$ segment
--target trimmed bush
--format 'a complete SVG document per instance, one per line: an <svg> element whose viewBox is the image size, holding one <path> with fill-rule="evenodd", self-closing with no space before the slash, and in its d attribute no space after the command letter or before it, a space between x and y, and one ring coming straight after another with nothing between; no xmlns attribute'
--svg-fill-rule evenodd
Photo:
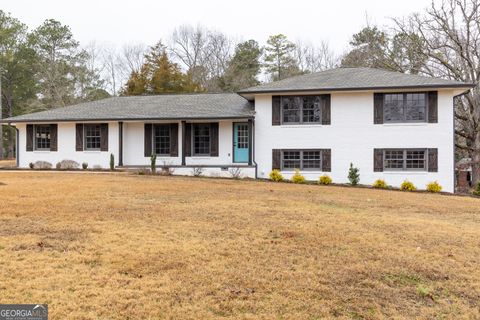
<svg viewBox="0 0 480 320"><path fill-rule="evenodd" d="M83 162L82 164L82 168L85 170L88 169L88 163L87 162Z"/></svg>
<svg viewBox="0 0 480 320"><path fill-rule="evenodd" d="M34 168L37 169L50 169L52 168L52 164L48 162L44 161L38 161L34 163Z"/></svg>
<svg viewBox="0 0 480 320"><path fill-rule="evenodd" d="M302 184L306 182L305 177L301 174L299 169L296 169L294 174L291 179L291 180L293 183Z"/></svg>
<svg viewBox="0 0 480 320"><path fill-rule="evenodd" d="M279 170L274 169L274 170L271 171L269 175L270 180L276 182L280 182L284 180L283 176L282 175Z"/></svg>
<svg viewBox="0 0 480 320"><path fill-rule="evenodd" d="M110 156L110 169L112 172L115 168L115 162L113 153L111 153Z"/></svg>
<svg viewBox="0 0 480 320"><path fill-rule="evenodd" d="M156 174L156 162L157 158L156 154L152 154L150 158L150 168L151 172L153 175Z"/></svg>
<svg viewBox="0 0 480 320"><path fill-rule="evenodd" d="M61 164L59 161L56 165L56 169L59 170L61 169Z"/></svg>
<svg viewBox="0 0 480 320"><path fill-rule="evenodd" d="M59 168L57 166L57 169L74 169L78 169L80 165L76 161L70 160L63 160L60 162L56 164L60 166Z"/></svg>
<svg viewBox="0 0 480 320"><path fill-rule="evenodd" d="M432 182L430 182L426 187L427 191L434 193L438 193L442 191L442 186L436 181Z"/></svg>
<svg viewBox="0 0 480 320"><path fill-rule="evenodd" d="M360 178L359 169L355 167L353 167L353 163L351 163L350 166L348 174L348 178L352 186L356 186L360 181Z"/></svg>
<svg viewBox="0 0 480 320"><path fill-rule="evenodd" d="M405 191L415 191L416 189L416 188L413 183L407 180L404 180L401 185L400 188L400 190Z"/></svg>
<svg viewBox="0 0 480 320"><path fill-rule="evenodd" d="M372 184L373 188L384 189L388 189L388 186L386 182L384 181L386 180L378 179Z"/></svg>
<svg viewBox="0 0 480 320"><path fill-rule="evenodd" d="M328 185L332 183L332 178L329 176L325 174L325 175L320 176L319 179L318 183L322 185Z"/></svg>
<svg viewBox="0 0 480 320"><path fill-rule="evenodd" d="M30 169L34 169L35 167L34 163L32 161L31 163L30 161L29 166Z"/></svg>

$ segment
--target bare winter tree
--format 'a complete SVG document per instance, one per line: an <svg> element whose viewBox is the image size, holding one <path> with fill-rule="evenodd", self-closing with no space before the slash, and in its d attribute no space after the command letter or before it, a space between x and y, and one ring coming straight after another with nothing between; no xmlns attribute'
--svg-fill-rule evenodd
<svg viewBox="0 0 480 320"><path fill-rule="evenodd" d="M234 47L234 42L227 36L221 32L208 30L201 26L193 27L189 25L182 25L174 30L170 42L170 52L173 59L180 63L180 64L192 78L192 80L208 91L218 91L217 79L223 75L231 58Z"/></svg>
<svg viewBox="0 0 480 320"><path fill-rule="evenodd" d="M130 72L124 72L124 70L129 70L123 64L122 56L118 53L116 49L112 47L105 47L102 51L103 70L102 75L109 92L114 96L117 96L121 85L125 83L128 79L128 77L124 77L125 74L130 75Z"/></svg>
<svg viewBox="0 0 480 320"><path fill-rule="evenodd" d="M439 4L432 3L431 7L423 14L415 14L403 20L395 20L399 31L407 34L420 36L425 46L423 52L428 59L423 71L428 74L476 84L475 88L465 95L456 99L455 106L456 126L455 130L457 137L456 146L467 154L472 160L472 174L474 182L480 182L480 89L479 85L480 77L480 0L446 0Z"/></svg>
<svg viewBox="0 0 480 320"><path fill-rule="evenodd" d="M205 83L205 88L209 91L219 91L218 83L218 79L224 75L230 60L231 60L235 45L231 39L221 32L208 32L208 41L206 51L207 55L204 62L205 64L208 78Z"/></svg>
<svg viewBox="0 0 480 320"><path fill-rule="evenodd" d="M86 45L83 49L83 54L85 58L84 66L85 70L84 72L80 73L78 84L79 96L85 99L85 96L88 95L89 88L88 87L94 84L96 89L105 90L105 82L102 76L105 70L105 66L102 55L103 53L103 49L97 42L93 41Z"/></svg>
<svg viewBox="0 0 480 320"><path fill-rule="evenodd" d="M189 25L182 25L175 29L171 37L171 43L170 48L173 58L180 62L186 70L190 73L192 80L198 83L202 83L205 77L204 73L205 63L210 54L208 46L209 41L207 31L204 27L201 26L193 27Z"/></svg>
<svg viewBox="0 0 480 320"><path fill-rule="evenodd" d="M120 71L122 79L128 79L128 78L132 72L139 72L144 62L144 57L147 52L147 48L144 44L138 43L140 44L128 44L123 46L121 52L117 57L118 63L121 67Z"/></svg>
<svg viewBox="0 0 480 320"><path fill-rule="evenodd" d="M315 46L310 43L305 43L299 40L295 43L295 47L294 56L297 61L299 69L304 73L312 72L316 72L325 70L330 69L336 66L339 60L335 55L335 54L330 48L328 42L322 40L319 46Z"/></svg>

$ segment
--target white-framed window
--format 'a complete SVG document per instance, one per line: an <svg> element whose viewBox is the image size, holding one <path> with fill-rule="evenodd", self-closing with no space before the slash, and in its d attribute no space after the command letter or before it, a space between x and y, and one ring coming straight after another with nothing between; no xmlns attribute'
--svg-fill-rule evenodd
<svg viewBox="0 0 480 320"><path fill-rule="evenodd" d="M383 153L383 162L385 171L427 171L427 149L385 149Z"/></svg>
<svg viewBox="0 0 480 320"><path fill-rule="evenodd" d="M211 150L211 128L210 123L194 123L193 126L192 143L193 141L193 156L210 156Z"/></svg>
<svg viewBox="0 0 480 320"><path fill-rule="evenodd" d="M35 130L35 150L50 150L51 146L51 126L49 125L36 125L34 126Z"/></svg>
<svg viewBox="0 0 480 320"><path fill-rule="evenodd" d="M424 92L419 92L417 93L393 93L385 94L383 98L383 109L384 123L397 123L420 122L427 122L427 94Z"/></svg>
<svg viewBox="0 0 480 320"><path fill-rule="evenodd" d="M292 171L296 169L308 171L308 170L317 171L322 171L322 150L282 150L281 162L282 162L281 166L282 170L287 171Z"/></svg>
<svg viewBox="0 0 480 320"><path fill-rule="evenodd" d="M155 124L153 127L153 148L156 155L165 156L169 156L171 151L170 148L170 138L171 140L170 131L170 124Z"/></svg>
<svg viewBox="0 0 480 320"><path fill-rule="evenodd" d="M101 125L99 124L85 124L84 127L84 146L85 146L84 150L91 151L96 151L101 150Z"/></svg>
<svg viewBox="0 0 480 320"><path fill-rule="evenodd" d="M308 124L321 123L321 112L322 96L281 96L280 100L282 123L285 124Z"/></svg>

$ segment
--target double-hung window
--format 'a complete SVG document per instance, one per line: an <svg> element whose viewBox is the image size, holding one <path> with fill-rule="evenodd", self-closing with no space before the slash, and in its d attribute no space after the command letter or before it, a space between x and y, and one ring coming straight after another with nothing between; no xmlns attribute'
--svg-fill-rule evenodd
<svg viewBox="0 0 480 320"><path fill-rule="evenodd" d="M211 127L209 123L201 124L203 123L194 123L193 126L193 133L192 137L193 147L193 156L210 156L211 146Z"/></svg>
<svg viewBox="0 0 480 320"><path fill-rule="evenodd" d="M321 150L282 150L282 170L292 170L296 169L303 170L315 170L320 171L322 167L321 158L322 160Z"/></svg>
<svg viewBox="0 0 480 320"><path fill-rule="evenodd" d="M165 156L169 156L170 154L170 126L169 124L154 124L153 137L154 150L156 155Z"/></svg>
<svg viewBox="0 0 480 320"><path fill-rule="evenodd" d="M383 162L384 166L384 170L399 171L425 171L427 168L427 160L426 149L385 149L384 152L384 157Z"/></svg>
<svg viewBox="0 0 480 320"><path fill-rule="evenodd" d="M384 123L424 122L427 122L427 93L392 93L390 94L385 94L383 100L383 107Z"/></svg>
<svg viewBox="0 0 480 320"><path fill-rule="evenodd" d="M50 150L51 144L51 126L49 125L35 125L35 150Z"/></svg>
<svg viewBox="0 0 480 320"><path fill-rule="evenodd" d="M85 150L92 151L97 151L101 149L101 125L99 124L85 124L84 127L84 140Z"/></svg>
<svg viewBox="0 0 480 320"><path fill-rule="evenodd" d="M322 96L282 96L280 99L282 122L284 124L300 124L317 123L321 123L321 110Z"/></svg>

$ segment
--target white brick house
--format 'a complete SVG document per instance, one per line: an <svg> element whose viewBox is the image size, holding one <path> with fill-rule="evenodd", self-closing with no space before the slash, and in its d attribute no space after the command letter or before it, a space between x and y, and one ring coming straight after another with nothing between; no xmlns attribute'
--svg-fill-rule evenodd
<svg viewBox="0 0 480 320"><path fill-rule="evenodd" d="M422 190L428 182L438 181L447 192L454 192L454 129L453 98L468 91L473 85L471 84L365 68L340 68L296 77L242 90L236 94L202 94L118 97L6 119L2 122L14 125L18 130L18 166L24 168L37 161L47 161L53 164L65 159L88 163L92 166L108 167L111 153L119 167L148 167L150 154L157 153L159 165L167 164L178 174L191 174L194 167L202 167L206 175L230 175L229 169L239 167L244 177L268 178L271 169L279 169L286 178L290 177L296 167L310 180L317 180L320 175L328 173L336 183L345 183L350 162L360 168L361 184L371 184L379 177L394 186L399 186L406 178Z"/></svg>

